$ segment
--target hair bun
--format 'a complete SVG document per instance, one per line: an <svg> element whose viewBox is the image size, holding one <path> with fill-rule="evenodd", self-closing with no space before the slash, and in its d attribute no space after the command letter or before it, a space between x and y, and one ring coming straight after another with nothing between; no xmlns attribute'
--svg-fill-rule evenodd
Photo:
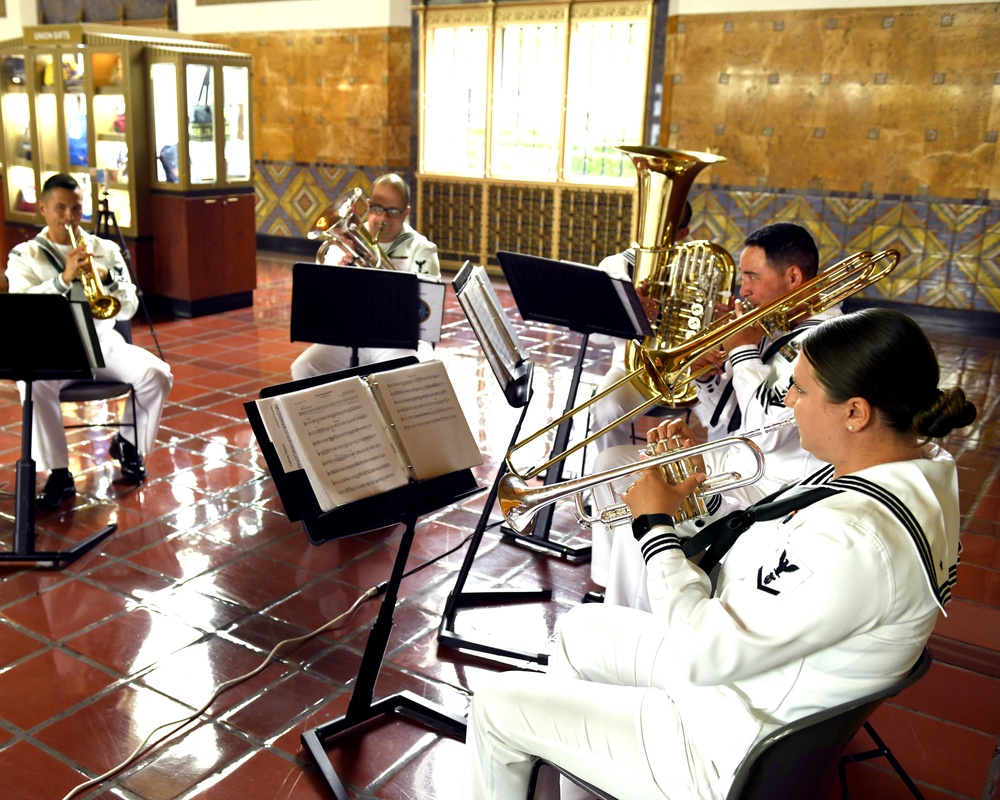
<svg viewBox="0 0 1000 800"><path fill-rule="evenodd" d="M914 428L920 435L935 438L942 438L954 430L968 426L977 418L977 408L966 399L965 392L960 388L947 388L939 391L937 397L928 409L917 413L914 417Z"/></svg>

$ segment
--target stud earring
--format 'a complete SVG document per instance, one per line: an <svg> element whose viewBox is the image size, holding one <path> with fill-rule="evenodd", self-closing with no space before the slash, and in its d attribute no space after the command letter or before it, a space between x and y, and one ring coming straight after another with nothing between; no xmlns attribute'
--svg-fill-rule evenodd
<svg viewBox="0 0 1000 800"><path fill-rule="evenodd" d="M853 431L854 430L854 426L853 425L849 425L848 428L849 431Z"/></svg>

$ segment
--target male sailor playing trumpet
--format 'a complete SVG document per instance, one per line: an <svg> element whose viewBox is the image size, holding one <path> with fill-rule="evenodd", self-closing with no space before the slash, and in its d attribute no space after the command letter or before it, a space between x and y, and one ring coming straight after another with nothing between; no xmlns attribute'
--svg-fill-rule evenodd
<svg viewBox="0 0 1000 800"><path fill-rule="evenodd" d="M134 387L136 409L133 429L132 404L126 402L120 430L113 438L108 453L120 463L122 479L137 484L146 476L143 458L154 446L162 409L173 381L169 365L144 349L128 343L115 328L115 320L129 320L139 307L136 291L117 245L82 231L83 193L75 178L62 172L46 179L39 200L39 212L47 225L35 238L18 245L9 254L6 272L10 293L60 294L71 300L91 301L80 280L81 273L92 268L103 294L121 305L115 317L96 318L94 322L106 367L95 370L95 379L128 382ZM66 381L37 381L32 384L33 414L32 457L40 468L51 471L45 485L35 502L42 509L52 509L76 494L74 479L69 470L69 455L59 402L59 391Z"/></svg>

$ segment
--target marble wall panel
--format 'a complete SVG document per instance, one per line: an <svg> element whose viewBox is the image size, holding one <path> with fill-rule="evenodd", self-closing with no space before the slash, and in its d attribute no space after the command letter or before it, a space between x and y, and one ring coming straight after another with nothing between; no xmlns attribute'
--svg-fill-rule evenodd
<svg viewBox="0 0 1000 800"><path fill-rule="evenodd" d="M970 199L1000 195L995 164L1000 49L993 44L1000 33L1000 6L994 3L949 6L761 12L733 15L684 15L677 20L673 42L669 42L664 80L671 81L669 145L694 148L705 138L704 126L693 122L697 111L724 118L713 120L714 147L734 161L729 171L737 181L807 190L811 176L822 176L823 186L837 191L915 193ZM748 147L740 136L772 136L785 143L802 141L801 133L786 131L794 119L823 130L824 146L809 155L814 169L792 171L805 179L790 183L786 166L761 171L760 155L774 155L776 164L787 165L785 147ZM876 148L858 142L859 134L881 143ZM831 177L869 174L863 181Z"/></svg>

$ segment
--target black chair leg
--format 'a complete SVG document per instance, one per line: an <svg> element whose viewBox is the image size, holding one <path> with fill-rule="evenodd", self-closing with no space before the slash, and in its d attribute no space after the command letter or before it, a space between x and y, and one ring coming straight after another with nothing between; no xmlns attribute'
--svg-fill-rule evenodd
<svg viewBox="0 0 1000 800"><path fill-rule="evenodd" d="M918 800L924 800L923 795L894 756L875 731L872 725L866 721L862 726L876 745L876 749L841 757L838 766L838 771L840 780L842 800L849 800L849 794L845 764L854 763L880 757L886 758L897 774L914 797Z"/></svg>
<svg viewBox="0 0 1000 800"><path fill-rule="evenodd" d="M924 800L923 796L901 765L881 739L877 734L871 724L866 721L863 726L869 735L876 744L880 750L882 755L887 759L909 790L917 800Z"/></svg>

